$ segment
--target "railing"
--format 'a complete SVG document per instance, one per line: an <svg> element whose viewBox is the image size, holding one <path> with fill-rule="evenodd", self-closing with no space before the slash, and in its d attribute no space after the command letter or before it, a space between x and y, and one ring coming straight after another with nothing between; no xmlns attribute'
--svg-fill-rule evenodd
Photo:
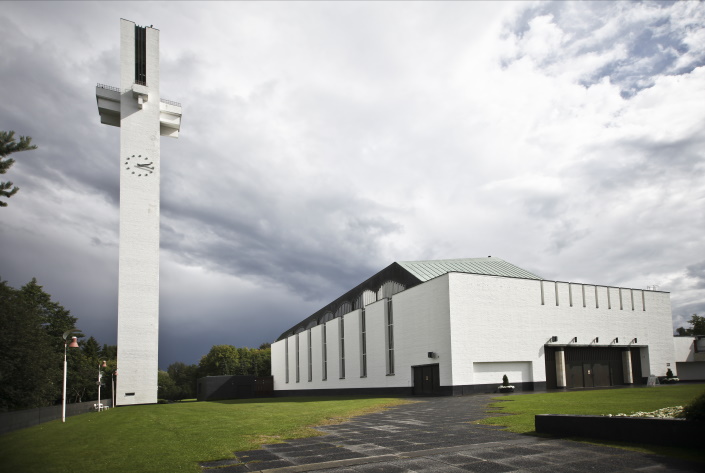
<svg viewBox="0 0 705 473"><path fill-rule="evenodd" d="M97 87L113 91L120 93L121 92L120 88L103 84L99 83L98 82ZM166 104L172 105L174 106L181 107L181 103L174 101L162 98L161 97L160 101ZM129 92L129 90L125 90L125 92Z"/></svg>
<svg viewBox="0 0 705 473"><path fill-rule="evenodd" d="M172 105L179 107L181 107L181 104L178 102L173 101L161 98L160 101L167 104Z"/></svg>
<svg viewBox="0 0 705 473"><path fill-rule="evenodd" d="M98 82L97 87L117 92L121 92L119 88L99 83Z"/></svg>

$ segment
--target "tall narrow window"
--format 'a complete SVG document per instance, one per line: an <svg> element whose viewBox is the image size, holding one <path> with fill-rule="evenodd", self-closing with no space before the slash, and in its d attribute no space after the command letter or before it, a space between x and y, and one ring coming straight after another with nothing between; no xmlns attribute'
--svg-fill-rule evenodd
<svg viewBox="0 0 705 473"><path fill-rule="evenodd" d="M367 364L366 341L366 318L365 311L364 307L361 311L360 319L361 341L361 372L360 377L367 377Z"/></svg>
<svg viewBox="0 0 705 473"><path fill-rule="evenodd" d="M392 298L388 299L387 324L386 330L387 332L387 375L394 375L394 340L393 321Z"/></svg>
<svg viewBox="0 0 705 473"><path fill-rule="evenodd" d="M569 295L569 303L570 307L573 307L572 287L571 283L568 283Z"/></svg>
<svg viewBox="0 0 705 473"><path fill-rule="evenodd" d="M339 345L340 349L340 379L345 379L345 351L344 328L344 318L342 315L339 319L339 337L340 341Z"/></svg>
<svg viewBox="0 0 705 473"><path fill-rule="evenodd" d="M299 335L297 332L296 337L296 341L295 345L296 351L296 358L295 356L296 364L296 383L300 383L300 342Z"/></svg>
<svg viewBox="0 0 705 473"><path fill-rule="evenodd" d="M312 380L312 340L311 329L309 329L308 332L308 381L311 382Z"/></svg>
<svg viewBox="0 0 705 473"><path fill-rule="evenodd" d="M322 379L323 381L327 380L327 327L324 322L322 329Z"/></svg>
<svg viewBox="0 0 705 473"><path fill-rule="evenodd" d="M288 336L285 340L285 382L289 384L289 339Z"/></svg>
<svg viewBox="0 0 705 473"><path fill-rule="evenodd" d="M621 287L618 289L619 293L619 300L620 310L623 310L623 304L622 293L622 289Z"/></svg>
<svg viewBox="0 0 705 473"><path fill-rule="evenodd" d="M583 284L581 285L582 299L583 306L585 309L586 305L585 286L584 284Z"/></svg>
<svg viewBox="0 0 705 473"><path fill-rule="evenodd" d="M142 27L135 25L135 83L141 85L147 85L146 82L146 27Z"/></svg>

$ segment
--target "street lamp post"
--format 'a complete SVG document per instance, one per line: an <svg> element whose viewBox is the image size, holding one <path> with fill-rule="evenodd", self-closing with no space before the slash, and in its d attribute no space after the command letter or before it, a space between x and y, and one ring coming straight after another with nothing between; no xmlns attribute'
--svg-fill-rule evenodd
<svg viewBox="0 0 705 473"><path fill-rule="evenodd" d="M116 407L115 403L116 399L115 388L115 378L117 374L117 371L114 371L112 375L112 391L111 389L112 395L112 406L110 407L114 408Z"/></svg>
<svg viewBox="0 0 705 473"><path fill-rule="evenodd" d="M68 337L72 331L66 331L63 335L65 350L64 354L63 377L63 384L62 407L62 422L65 422L66 408L66 398L67 376L67 347L74 348L78 348L77 337L73 335L70 344L68 341Z"/></svg>
<svg viewBox="0 0 705 473"><path fill-rule="evenodd" d="M97 410L100 411L102 410L101 398L100 394L101 388L101 383L102 375L101 368L103 368L107 367L105 359L102 363L99 363L98 370L98 380L97 384L98 388L98 399Z"/></svg>

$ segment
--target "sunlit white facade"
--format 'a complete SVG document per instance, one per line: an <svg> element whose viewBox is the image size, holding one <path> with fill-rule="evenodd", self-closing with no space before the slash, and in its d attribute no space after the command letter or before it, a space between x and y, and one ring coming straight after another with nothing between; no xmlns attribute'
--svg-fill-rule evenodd
<svg viewBox="0 0 705 473"><path fill-rule="evenodd" d="M320 311L285 332L272 346L272 371L275 391L281 394L347 392L363 392L407 394L460 394L495 391L505 373L517 390L614 385L643 383L650 374L664 376L668 367L675 367L669 294L665 292L546 280L496 258L395 263Z"/></svg>

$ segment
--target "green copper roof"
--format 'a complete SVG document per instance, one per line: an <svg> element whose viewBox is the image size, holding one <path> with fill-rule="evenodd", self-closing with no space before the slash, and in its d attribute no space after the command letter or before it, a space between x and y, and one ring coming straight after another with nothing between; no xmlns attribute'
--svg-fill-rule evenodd
<svg viewBox="0 0 705 473"><path fill-rule="evenodd" d="M538 279L542 278L530 272L518 267L499 258L488 257L486 258L471 258L440 260L396 262L401 266L420 280L424 282L444 274L451 272L456 272L519 278Z"/></svg>

